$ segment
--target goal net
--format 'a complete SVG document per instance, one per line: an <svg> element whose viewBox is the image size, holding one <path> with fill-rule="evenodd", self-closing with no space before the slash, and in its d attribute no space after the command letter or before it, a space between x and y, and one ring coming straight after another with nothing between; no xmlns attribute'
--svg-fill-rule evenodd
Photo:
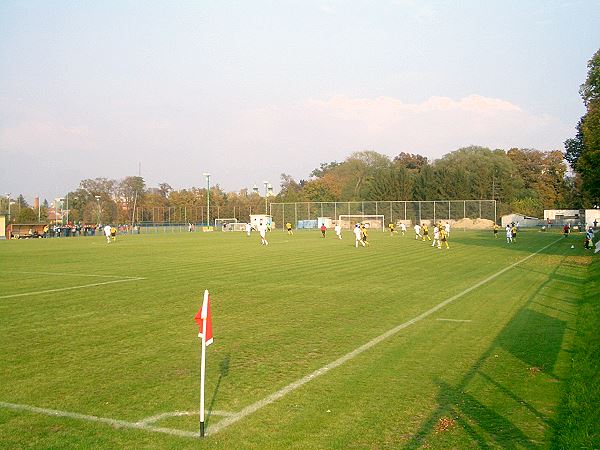
<svg viewBox="0 0 600 450"><path fill-rule="evenodd" d="M245 232L246 230L246 223L239 223L235 222L237 223L228 223L222 230L226 232L233 231L241 232Z"/></svg>
<svg viewBox="0 0 600 450"><path fill-rule="evenodd" d="M215 228L218 230L226 231L226 229L229 225L230 224L237 223L237 219L235 218L218 218L214 220L215 226Z"/></svg>
<svg viewBox="0 0 600 450"><path fill-rule="evenodd" d="M358 223L362 223L367 228L376 230L380 231L384 231L385 227L385 219L384 215L362 215L340 215L338 222L342 229L352 229Z"/></svg>

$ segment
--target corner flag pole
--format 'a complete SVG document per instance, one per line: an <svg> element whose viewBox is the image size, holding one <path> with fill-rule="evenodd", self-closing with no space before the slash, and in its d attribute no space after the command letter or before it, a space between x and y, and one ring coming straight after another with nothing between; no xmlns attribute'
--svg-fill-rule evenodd
<svg viewBox="0 0 600 450"><path fill-rule="evenodd" d="M210 299L208 290L205 290L203 304L201 309L195 317L195 320L201 328L198 336L202 338L201 345L202 345L201 358L201 371L200 394L200 436L205 437L205 411L204 406L205 366L205 362L206 346L211 344L213 340L212 333L212 325L210 309Z"/></svg>
<svg viewBox="0 0 600 450"><path fill-rule="evenodd" d="M204 400L205 392L204 394L205 378L205 360L206 346L204 337L206 333L206 322L207 321L203 320L203 326L201 344L201 373L200 396L200 436L203 437L205 436L205 422ZM209 291L205 291L205 300L207 293Z"/></svg>

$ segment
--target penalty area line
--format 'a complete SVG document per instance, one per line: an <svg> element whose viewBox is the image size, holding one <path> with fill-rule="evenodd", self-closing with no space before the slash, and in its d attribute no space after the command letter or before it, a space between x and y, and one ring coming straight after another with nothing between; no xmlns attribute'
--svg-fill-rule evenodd
<svg viewBox="0 0 600 450"><path fill-rule="evenodd" d="M146 278L140 277L135 278L130 278L108 281L75 286L53 289L16 294L5 295L0 297L2 299L21 297L51 293L67 291L72 290L111 284L129 282L143 280Z"/></svg>
<svg viewBox="0 0 600 450"><path fill-rule="evenodd" d="M258 401L244 408L233 416L227 417L210 427L207 431L206 435L213 435L264 407L280 399L289 393L301 387L311 381L351 360L402 330L424 319L458 299L496 278L540 253L563 238L554 241L535 252L527 256L491 275L459 293L445 300L417 316L395 327L376 337L359 347L334 361L291 383L281 389Z"/></svg>

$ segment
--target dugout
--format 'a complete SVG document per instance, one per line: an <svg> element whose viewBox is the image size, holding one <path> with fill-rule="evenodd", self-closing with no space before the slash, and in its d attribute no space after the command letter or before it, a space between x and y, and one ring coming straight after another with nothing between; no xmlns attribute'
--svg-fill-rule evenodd
<svg viewBox="0 0 600 450"><path fill-rule="evenodd" d="M35 238L42 237L43 235L45 224L36 223L32 224L11 224L6 227L6 236L9 238L20 239Z"/></svg>

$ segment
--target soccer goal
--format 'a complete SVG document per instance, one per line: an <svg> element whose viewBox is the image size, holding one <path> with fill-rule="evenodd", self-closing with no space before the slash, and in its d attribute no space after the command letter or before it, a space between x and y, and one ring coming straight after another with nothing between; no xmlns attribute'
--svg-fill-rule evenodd
<svg viewBox="0 0 600 450"><path fill-rule="evenodd" d="M357 215L339 215L338 224L344 229L350 229L354 228L355 224L360 223L364 224L367 228L376 230L380 231L384 231L385 227L385 219L384 215L363 215L359 214Z"/></svg>
<svg viewBox="0 0 600 450"><path fill-rule="evenodd" d="M229 223L223 228L221 229L225 232L233 231L236 232L245 232L247 223L239 223L235 222L237 223Z"/></svg>
<svg viewBox="0 0 600 450"><path fill-rule="evenodd" d="M237 219L235 218L218 218L214 220L215 224L215 229L224 231L228 231L226 230L228 226L228 225L233 223L237 223Z"/></svg>

